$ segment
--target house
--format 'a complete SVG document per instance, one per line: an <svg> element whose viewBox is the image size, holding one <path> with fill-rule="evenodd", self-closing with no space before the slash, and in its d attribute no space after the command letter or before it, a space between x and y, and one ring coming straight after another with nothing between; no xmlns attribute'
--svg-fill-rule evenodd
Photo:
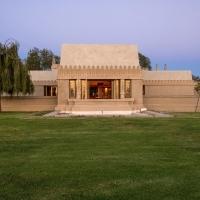
<svg viewBox="0 0 200 200"><path fill-rule="evenodd" d="M139 64L138 49L136 45L79 45L63 44L61 51L61 59L60 64L52 64L52 71L31 71L30 74L36 90L32 96L23 96L10 98L8 97L3 98L2 110L9 111L33 111L54 110L67 113L84 111L97 112L111 111L116 113L123 112L130 113L134 111L138 111L144 108L157 111L180 112L191 112L195 110L196 98L194 90L194 84L191 71L151 71L143 70Z"/></svg>

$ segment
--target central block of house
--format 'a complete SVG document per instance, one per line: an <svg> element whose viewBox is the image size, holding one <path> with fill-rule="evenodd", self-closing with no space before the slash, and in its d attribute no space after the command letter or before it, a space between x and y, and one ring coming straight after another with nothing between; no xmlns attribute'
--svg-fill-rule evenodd
<svg viewBox="0 0 200 200"><path fill-rule="evenodd" d="M68 112L85 111L131 111L143 108L143 74L139 64L138 51L137 46L133 45L63 45L61 52L61 64L56 67L57 75L58 103L55 110Z"/></svg>

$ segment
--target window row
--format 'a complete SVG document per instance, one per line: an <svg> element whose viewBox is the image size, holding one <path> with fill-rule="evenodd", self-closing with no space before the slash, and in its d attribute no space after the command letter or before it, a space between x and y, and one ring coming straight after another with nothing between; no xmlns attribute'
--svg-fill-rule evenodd
<svg viewBox="0 0 200 200"><path fill-rule="evenodd" d="M119 99L120 97L120 81L118 80L111 80L101 81L91 80L87 81L85 80L81 80L81 99L88 99L86 98L93 99L97 98L102 99L110 99L114 98ZM69 83L69 98L71 99L75 99L77 95L77 84L76 80L70 80ZM57 96L57 86L44 86L44 96ZM131 80L125 80L124 84L124 88L125 98L131 98ZM143 85L143 94L144 96L146 92L145 89L145 85Z"/></svg>

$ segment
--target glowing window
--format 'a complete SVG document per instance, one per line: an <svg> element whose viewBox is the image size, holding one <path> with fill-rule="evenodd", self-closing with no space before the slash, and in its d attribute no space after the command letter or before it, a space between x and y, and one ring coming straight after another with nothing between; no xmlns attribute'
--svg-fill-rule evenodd
<svg viewBox="0 0 200 200"><path fill-rule="evenodd" d="M76 80L70 80L69 83L69 98L71 99L75 99L76 97Z"/></svg>

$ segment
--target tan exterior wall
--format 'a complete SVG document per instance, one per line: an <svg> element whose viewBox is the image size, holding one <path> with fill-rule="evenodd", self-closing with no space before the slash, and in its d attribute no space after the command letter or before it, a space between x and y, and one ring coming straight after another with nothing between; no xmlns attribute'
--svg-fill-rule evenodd
<svg viewBox="0 0 200 200"><path fill-rule="evenodd" d="M170 96L166 97L144 97L144 106L149 110L159 111L172 112L194 112L197 102L197 97L191 96L183 97L185 96L174 97L176 96ZM199 104L198 111L199 113L200 111L200 106Z"/></svg>
<svg viewBox="0 0 200 200"><path fill-rule="evenodd" d="M134 98L134 104L136 104L140 106L142 109L143 105L143 81L141 80L131 80L131 88L132 98Z"/></svg>
<svg viewBox="0 0 200 200"><path fill-rule="evenodd" d="M26 97L3 97L2 100L2 111L23 111L27 112L32 111L49 111L54 110L56 105L57 105L57 97L34 97L28 96Z"/></svg>
<svg viewBox="0 0 200 200"><path fill-rule="evenodd" d="M195 95L194 88L194 82L191 80L168 81L164 80L150 80L148 81L144 81L145 89L144 102L144 106L149 110L161 111L172 112L194 112L195 110L196 105L197 101L197 96Z"/></svg>
<svg viewBox="0 0 200 200"><path fill-rule="evenodd" d="M175 95L176 96L180 95L183 96L190 95L194 95L194 92L192 88L190 87L192 86L186 86L178 85L180 86L174 85L175 86L171 85L165 85L161 86L159 85L155 86L156 85L152 86L146 86L145 88L145 92L147 96L171 96Z"/></svg>
<svg viewBox="0 0 200 200"><path fill-rule="evenodd" d="M42 85L35 85L34 88L34 92L33 96L44 96L44 86Z"/></svg>
<svg viewBox="0 0 200 200"><path fill-rule="evenodd" d="M163 96L167 97L172 96L190 96L194 95L194 83L192 80L186 81L170 81L154 80L152 81L144 81L145 89L145 95L146 97L153 96Z"/></svg>

